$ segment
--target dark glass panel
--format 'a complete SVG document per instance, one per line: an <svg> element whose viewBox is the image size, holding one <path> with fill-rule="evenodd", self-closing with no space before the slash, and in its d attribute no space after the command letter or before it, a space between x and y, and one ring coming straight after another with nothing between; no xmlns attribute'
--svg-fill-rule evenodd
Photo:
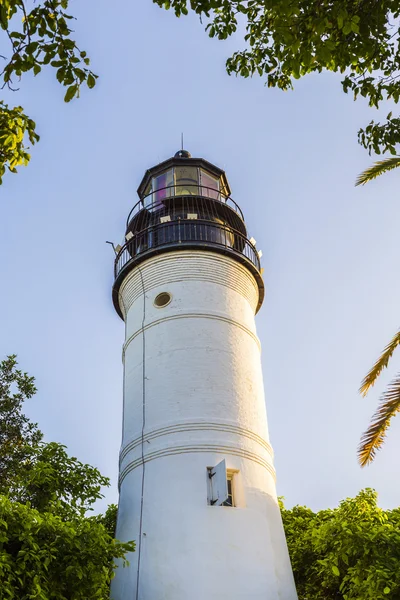
<svg viewBox="0 0 400 600"><path fill-rule="evenodd" d="M198 169L195 167L181 166L183 167L175 167L175 182L176 188L175 195L198 195L199 191L198 184Z"/></svg>
<svg viewBox="0 0 400 600"><path fill-rule="evenodd" d="M161 204L163 199L168 197L174 194L171 194L171 187L173 184L173 173L172 169L154 178L153 179L154 197L155 207Z"/></svg>
<svg viewBox="0 0 400 600"><path fill-rule="evenodd" d="M215 199L220 201L219 186L219 180L211 175L205 171L201 170L201 195ZM225 200L225 198L222 199Z"/></svg>

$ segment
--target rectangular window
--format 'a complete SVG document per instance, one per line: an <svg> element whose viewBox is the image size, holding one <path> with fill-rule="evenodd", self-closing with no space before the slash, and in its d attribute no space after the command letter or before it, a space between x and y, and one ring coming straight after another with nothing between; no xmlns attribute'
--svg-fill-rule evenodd
<svg viewBox="0 0 400 600"><path fill-rule="evenodd" d="M183 167L175 167L175 173L176 195L198 195L198 169L195 167L181 166Z"/></svg>
<svg viewBox="0 0 400 600"><path fill-rule="evenodd" d="M226 200L229 196L227 188L222 179L220 189L220 200L226 202Z"/></svg>
<svg viewBox="0 0 400 600"><path fill-rule="evenodd" d="M207 469L208 491L208 504L215 506L235 507L235 484L234 479L238 472L231 470L227 470L226 465L226 461L224 459L214 467L210 467Z"/></svg>
<svg viewBox="0 0 400 600"><path fill-rule="evenodd" d="M156 206L161 205L164 198L170 197L173 193L171 186L173 185L173 171L169 170L162 174L157 177L153 178L154 198L154 202Z"/></svg>
<svg viewBox="0 0 400 600"><path fill-rule="evenodd" d="M152 186L152 185L150 182L146 188L143 200L144 206L146 208L150 207L153 201Z"/></svg>
<svg viewBox="0 0 400 600"><path fill-rule="evenodd" d="M227 473L227 499L222 504L223 506L227 506L231 507L235 506L233 496L233 473Z"/></svg>
<svg viewBox="0 0 400 600"><path fill-rule="evenodd" d="M201 195L212 198L217 200L221 199L219 193L219 180L208 173L202 170L201 171Z"/></svg>

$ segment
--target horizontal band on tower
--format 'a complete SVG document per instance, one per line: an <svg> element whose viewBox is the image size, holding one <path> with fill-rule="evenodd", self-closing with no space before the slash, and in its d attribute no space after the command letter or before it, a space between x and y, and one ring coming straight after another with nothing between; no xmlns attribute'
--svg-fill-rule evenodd
<svg viewBox="0 0 400 600"><path fill-rule="evenodd" d="M232 446L215 445L205 444L198 444L194 445L186 445L171 447L148 453L129 463L121 472L119 478L119 488L123 481L128 474L144 463L167 456L194 453L220 453L225 455L229 455L241 457L256 463L265 468L273 477L276 482L276 475L275 470L272 465L261 456L246 450Z"/></svg>
<svg viewBox="0 0 400 600"><path fill-rule="evenodd" d="M257 283L250 271L244 266L231 258L204 251L181 250L174 251L152 258L140 265L140 276L139 267L128 274L122 283L118 293L125 315L133 303L142 294L161 285L190 280L210 282L230 288L243 296L250 304L255 312L259 299L259 291Z"/></svg>
<svg viewBox="0 0 400 600"><path fill-rule="evenodd" d="M150 431L143 436L143 441L146 442L161 436L188 431L219 431L231 434L235 434L246 437L262 446L270 455L273 459L273 451L272 446L261 437L250 430L234 425L226 423L190 422L175 424ZM142 436L140 435L131 441L121 449L120 456L120 464L129 452L142 444Z"/></svg>
<svg viewBox="0 0 400 600"><path fill-rule="evenodd" d="M144 331L146 331L152 327L158 325L163 322L180 319L189 318L212 319L224 322L228 324L236 326L253 338L261 352L261 344L259 339L255 333L236 321L216 314L204 313L187 313L185 314L173 315L164 317L153 321L138 330L127 339L123 346L122 355L122 360L124 360L126 350L129 344L139 335Z"/></svg>

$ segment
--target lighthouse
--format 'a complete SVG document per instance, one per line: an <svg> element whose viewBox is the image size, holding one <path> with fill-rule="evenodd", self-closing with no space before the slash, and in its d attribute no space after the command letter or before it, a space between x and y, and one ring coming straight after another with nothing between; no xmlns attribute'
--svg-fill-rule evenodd
<svg viewBox="0 0 400 600"><path fill-rule="evenodd" d="M139 200L128 215L123 247L117 247L112 303L126 325L122 356L124 372L122 441L119 468L119 502L116 537L122 541L135 540L137 546L126 567L119 566L111 586L111 600L297 600L296 592L276 494L273 452L269 439L260 354L261 350L254 319L264 300L264 287L260 259L255 240L249 237L242 211L233 199L225 172L203 158L194 158L183 149L173 157L147 170L138 189Z"/></svg>

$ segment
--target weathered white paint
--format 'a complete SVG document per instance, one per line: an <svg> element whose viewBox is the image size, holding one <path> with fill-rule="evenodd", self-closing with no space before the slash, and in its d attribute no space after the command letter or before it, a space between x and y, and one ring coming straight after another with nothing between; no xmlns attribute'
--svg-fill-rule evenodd
<svg viewBox="0 0 400 600"><path fill-rule="evenodd" d="M126 337L123 350L124 370L124 409L120 472L120 496L117 537L122 540L138 540L142 485L142 451L145 462L139 594L136 598L138 550L131 556L129 568L119 568L112 584L112 600L293 600L297 598L276 496L272 449L269 443L260 356L260 347L255 328L254 315L258 299L258 288L250 271L231 258L210 252L182 250L151 258L129 273L121 287L120 302L126 320ZM224 458L228 469L239 471L234 481L238 507L216 507L207 504L207 467L213 467ZM160 292L170 292L173 300L164 308L155 308L154 299ZM145 400L145 426L142 438L143 384Z"/></svg>

